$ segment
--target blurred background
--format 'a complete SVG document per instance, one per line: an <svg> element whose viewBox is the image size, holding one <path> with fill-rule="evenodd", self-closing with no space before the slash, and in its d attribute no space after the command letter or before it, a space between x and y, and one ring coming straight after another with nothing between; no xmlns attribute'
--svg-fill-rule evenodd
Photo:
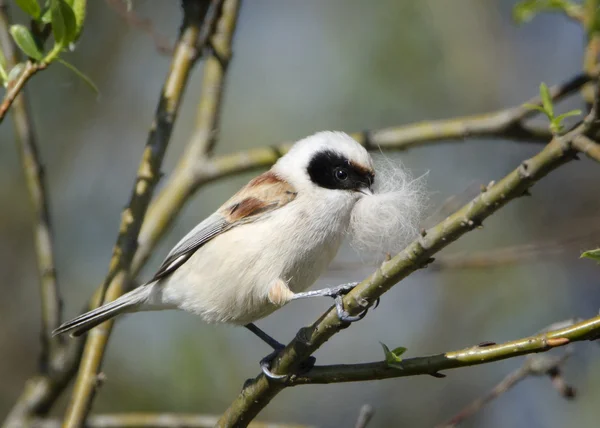
<svg viewBox="0 0 600 428"><path fill-rule="evenodd" d="M520 104L538 92L539 82L562 82L581 70L584 36L579 26L559 15L543 15L519 28L511 20L512 0L460 0L298 1L254 0L242 4L227 84L217 154L299 138L323 129L356 131L484 112ZM600 307L599 266L579 258L580 252L600 245L600 168L588 159L566 165L533 188L533 197L516 200L485 223L485 229L470 234L441 253L448 256L467 253L485 254L502 247L519 262L476 269L434 267L416 273L392 289L365 319L336 336L315 354L320 364L360 362L383 359L379 342L408 348L406 357L449 351L485 341L500 342L528 335L552 323L575 316L594 317ZM99 97L67 69L55 65L34 78L28 86L42 156L46 167L54 225L58 273L64 299L64 319L74 316L105 276L122 209L127 200L169 61L147 34L128 25L105 1L92 1L79 46L67 59L92 78L100 89ZM162 312L125 317L117 324L104 362L105 381L92 412L146 411L220 414L239 393L245 379L258 374L258 362L270 349L242 328L206 325L190 314ZM330 427L352 427L362 404L370 403L376 410L371 427L433 426L446 420L522 364L522 357L447 373L445 380L426 376L364 383L298 387L283 391L261 414L258 420L302 423ZM5 415L38 365L40 316L38 282L31 228L31 209L14 143L12 124L8 119L0 129L0 415ZM582 342L565 367L566 380L579 391L575 401L562 399L546 377L528 379L465 422L466 427L596 427L600 412L600 346ZM503 141L472 140L424 147L387 156L401 160L416 176L428 172L429 214L441 219L444 201L455 194L465 202L482 184L501 177L540 149L537 145ZM148 279L171 247L187 231L215 209L254 174L245 174L203 187L183 211L139 278ZM279 340L287 343L301 327L313 322L332 303L326 299L294 302L257 324ZM163 168L168 175L192 133L202 67L195 69ZM182 17L177 2L135 0L135 13L152 21L156 31L173 44ZM316 287L362 279L375 269L346 247ZM534 257L519 255L519 246L533 243L539 250ZM577 96L560 109L582 108ZM24 16L12 7L13 20L24 22ZM53 414L61 415L66 401L64 397Z"/></svg>

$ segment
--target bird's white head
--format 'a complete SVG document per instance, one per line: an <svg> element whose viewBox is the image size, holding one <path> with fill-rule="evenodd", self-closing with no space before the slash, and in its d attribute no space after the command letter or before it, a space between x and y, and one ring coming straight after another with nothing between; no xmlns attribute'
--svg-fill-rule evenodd
<svg viewBox="0 0 600 428"><path fill-rule="evenodd" d="M366 149L350 136L342 132L323 131L305 138L295 143L288 153L280 159L272 168L275 173L286 180L301 192L320 189L341 192L356 199L365 194L371 194L375 176L372 159Z"/></svg>

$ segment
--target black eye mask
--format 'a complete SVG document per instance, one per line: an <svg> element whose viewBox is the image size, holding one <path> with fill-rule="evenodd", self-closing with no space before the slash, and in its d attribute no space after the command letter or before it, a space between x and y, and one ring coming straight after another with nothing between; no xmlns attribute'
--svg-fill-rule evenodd
<svg viewBox="0 0 600 428"><path fill-rule="evenodd" d="M364 167L356 165L340 154L330 150L317 152L310 161L307 170L312 182L321 187L329 189L348 190L357 190L366 188L370 188L374 180L373 172Z"/></svg>

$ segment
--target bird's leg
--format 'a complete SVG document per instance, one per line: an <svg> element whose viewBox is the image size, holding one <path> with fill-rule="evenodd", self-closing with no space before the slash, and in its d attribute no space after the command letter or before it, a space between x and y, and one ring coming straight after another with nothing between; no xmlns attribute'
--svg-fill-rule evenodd
<svg viewBox="0 0 600 428"><path fill-rule="evenodd" d="M279 351L285 347L285 346L273 338L253 323L250 323L245 325L246 328L262 340L272 348L276 351Z"/></svg>
<svg viewBox="0 0 600 428"><path fill-rule="evenodd" d="M357 281L352 283L344 284L334 287L326 288L318 290L296 293L293 295L291 300L295 300L305 298L318 297L325 296L334 298L335 302L336 310L338 316L341 321L349 323L361 320L366 315L368 308L363 311L359 314L355 316L351 316L344 308L343 303L342 296L346 294L359 284ZM379 304L379 298L375 305L375 307Z"/></svg>
<svg viewBox="0 0 600 428"><path fill-rule="evenodd" d="M288 374L280 375L275 374L269 370L274 359L285 346L276 340L259 328L254 323L250 323L245 325L246 328L253 333L271 347L273 348L273 352L269 354L260 361L261 369L266 376L274 380L282 380L287 378ZM309 370L315 365L315 358L311 356L303 365L302 369L305 371Z"/></svg>

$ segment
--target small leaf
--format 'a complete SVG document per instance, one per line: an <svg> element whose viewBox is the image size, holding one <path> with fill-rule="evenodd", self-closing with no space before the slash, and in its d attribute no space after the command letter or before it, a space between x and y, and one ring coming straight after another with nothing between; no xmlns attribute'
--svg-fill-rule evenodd
<svg viewBox="0 0 600 428"><path fill-rule="evenodd" d="M15 0L17 4L23 11L29 15L35 20L39 18L41 11L40 7L37 0Z"/></svg>
<svg viewBox="0 0 600 428"><path fill-rule="evenodd" d="M407 348L403 347L398 347L393 350L392 349L392 353L398 357L399 357L407 351Z"/></svg>
<svg viewBox="0 0 600 428"><path fill-rule="evenodd" d="M397 365L397 364L402 362L402 358L399 357L405 352L406 352L406 348L402 347L398 347L391 351L389 349L385 344L380 342L384 352L385 358L386 363L391 366Z"/></svg>
<svg viewBox="0 0 600 428"><path fill-rule="evenodd" d="M523 106L532 110L536 110L542 113L546 114L546 112L542 106L532 104L528 103L524 103Z"/></svg>
<svg viewBox="0 0 600 428"><path fill-rule="evenodd" d="M43 23L46 24L50 24L52 21L51 8L48 6L44 6L46 7L42 10L41 15L39 20Z"/></svg>
<svg viewBox="0 0 600 428"><path fill-rule="evenodd" d="M582 253L581 258L588 258L597 261L600 265L600 248L598 248L598 249L586 251L587 252Z"/></svg>
<svg viewBox="0 0 600 428"><path fill-rule="evenodd" d="M6 60L3 53L1 49L0 50L0 77L4 85L7 82L8 78L6 70L7 65Z"/></svg>
<svg viewBox="0 0 600 428"><path fill-rule="evenodd" d="M574 116L578 116L582 114L582 111L580 110L574 110L561 114L555 118L559 123L563 120L568 117Z"/></svg>
<svg viewBox="0 0 600 428"><path fill-rule="evenodd" d="M77 28L75 15L70 5L65 2L65 0L51 0L50 4L52 28L56 44L57 44L64 48L68 46L70 42L74 40Z"/></svg>
<svg viewBox="0 0 600 428"><path fill-rule="evenodd" d="M73 72L79 77L98 95L99 91L97 87L91 79L86 75L71 64L57 57L56 61L57 61L69 69Z"/></svg>
<svg viewBox="0 0 600 428"><path fill-rule="evenodd" d="M542 101L542 105L547 114L549 118L553 118L554 116L552 100L548 86L543 82L540 85L540 96Z"/></svg>
<svg viewBox="0 0 600 428"><path fill-rule="evenodd" d="M513 18L518 24L522 24L528 22L537 14L538 10L536 7L536 0L526 0L516 4L513 8Z"/></svg>
<svg viewBox="0 0 600 428"><path fill-rule="evenodd" d="M566 13L567 15L575 9L581 7L577 4L574 4L566 0L523 0L515 5L513 8L513 18L518 24L522 24L528 22L541 12L552 11L557 11Z"/></svg>
<svg viewBox="0 0 600 428"><path fill-rule="evenodd" d="M85 20L86 14L86 10L87 0L65 0L71 8L74 14L75 18L75 24L76 26L74 35L72 40L70 41L71 43L77 41L80 35L83 28L83 24Z"/></svg>
<svg viewBox="0 0 600 428"><path fill-rule="evenodd" d="M23 72L26 66L26 64L22 62L17 64L12 68L8 74L7 81L7 86L18 79Z"/></svg>
<svg viewBox="0 0 600 428"><path fill-rule="evenodd" d="M17 45L26 55L39 61L43 58L43 52L39 48L36 43L33 36L29 30L23 25L17 24L10 27L10 32L14 40Z"/></svg>

